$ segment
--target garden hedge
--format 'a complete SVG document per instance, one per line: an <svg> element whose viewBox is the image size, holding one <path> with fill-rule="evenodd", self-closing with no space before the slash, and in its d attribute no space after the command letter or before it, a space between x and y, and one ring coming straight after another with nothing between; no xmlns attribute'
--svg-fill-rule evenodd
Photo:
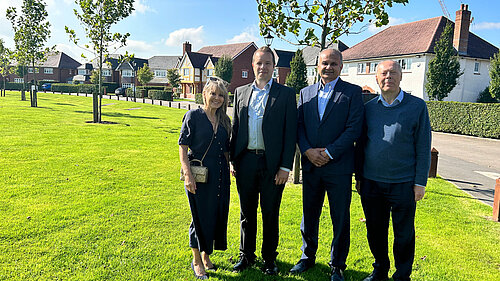
<svg viewBox="0 0 500 281"><path fill-rule="evenodd" d="M431 125L433 131L452 133L482 137L500 139L500 103L490 104L458 102L427 101Z"/></svg>
<svg viewBox="0 0 500 281"><path fill-rule="evenodd" d="M51 89L53 92L72 93L85 93L89 94L98 92L97 85L89 84L80 84L74 85L76 84L55 83L56 84L52 84Z"/></svg>
<svg viewBox="0 0 500 281"><path fill-rule="evenodd" d="M149 90L148 92L148 96L150 99L157 100L173 101L173 96L171 91L159 90Z"/></svg>

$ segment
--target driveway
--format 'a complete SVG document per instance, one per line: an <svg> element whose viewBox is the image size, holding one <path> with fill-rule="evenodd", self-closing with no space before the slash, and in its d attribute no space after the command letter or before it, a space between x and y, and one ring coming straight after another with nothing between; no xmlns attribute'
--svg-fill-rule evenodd
<svg viewBox="0 0 500 281"><path fill-rule="evenodd" d="M432 132L432 146L436 148L439 152L438 168L437 172L443 178L453 183L463 190L484 203L492 206L496 179L500 177L500 140L482 138L452 134L436 132Z"/></svg>

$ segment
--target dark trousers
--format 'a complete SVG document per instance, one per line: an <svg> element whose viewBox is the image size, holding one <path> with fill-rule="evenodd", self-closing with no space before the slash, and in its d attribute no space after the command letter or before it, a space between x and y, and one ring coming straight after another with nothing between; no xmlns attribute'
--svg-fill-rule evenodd
<svg viewBox="0 0 500 281"><path fill-rule="evenodd" d="M399 280L410 280L415 249L415 232L414 223L416 204L414 197L413 182L395 183L386 183L363 179L361 186L361 199L366 219L367 236L370 249L375 259L373 266L375 271L385 274L389 271L390 265L388 254L388 232L390 216L392 212L392 218L394 237L393 251L396 270L392 278Z"/></svg>
<svg viewBox="0 0 500 281"><path fill-rule="evenodd" d="M261 252L263 259L267 262L271 262L275 260L277 255L277 248L279 240L279 211L284 185L274 185L275 179L276 171L268 171L265 159L265 155L258 155L245 151L237 163L236 170L236 182L239 195L241 212L240 213L241 232L240 243L240 253L251 260L255 259L257 224L257 209L260 195L260 205L262 213L263 225L263 239Z"/></svg>
<svg viewBox="0 0 500 281"><path fill-rule="evenodd" d="M331 266L338 267L344 270L346 267L346 260L348 255L350 243L350 206L352 194L352 175L333 175L327 165L326 167L316 168L303 173L303 216L301 226L301 230L303 243L302 248L303 253L301 259L308 259L314 263L318 245L319 221L322 210L325 194L327 194L330 208L330 216L332 221L333 233L333 237L331 245Z"/></svg>

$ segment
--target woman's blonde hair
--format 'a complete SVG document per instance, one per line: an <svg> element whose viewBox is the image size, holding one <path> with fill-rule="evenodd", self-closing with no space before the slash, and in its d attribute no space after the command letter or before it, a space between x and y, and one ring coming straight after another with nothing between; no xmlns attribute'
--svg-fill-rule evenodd
<svg viewBox="0 0 500 281"><path fill-rule="evenodd" d="M215 114L219 122L226 130L230 135L231 131L231 123L230 119L227 114L227 108L229 104L229 98L227 88L228 83L220 78L212 76L213 77L208 77L208 81L203 89L203 93L204 109L208 109L208 100L209 96L213 91L217 94L222 94L224 100L221 106L217 109Z"/></svg>

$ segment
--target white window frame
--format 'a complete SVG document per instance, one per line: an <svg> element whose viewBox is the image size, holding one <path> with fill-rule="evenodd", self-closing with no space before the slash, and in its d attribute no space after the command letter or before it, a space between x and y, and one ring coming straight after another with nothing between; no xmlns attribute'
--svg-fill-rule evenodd
<svg viewBox="0 0 500 281"><path fill-rule="evenodd" d="M28 69L28 73L33 73L33 68L29 67ZM39 68L36 67L35 70L36 73L39 73Z"/></svg>
<svg viewBox="0 0 500 281"><path fill-rule="evenodd" d="M276 67L273 71L272 79L273 78L277 78L279 75L278 69Z"/></svg>
<svg viewBox="0 0 500 281"><path fill-rule="evenodd" d="M214 76L214 69L207 69L207 77L211 77Z"/></svg>
<svg viewBox="0 0 500 281"><path fill-rule="evenodd" d="M166 71L164 70L155 70L154 73L155 77L159 77L163 78L166 77Z"/></svg>
<svg viewBox="0 0 500 281"><path fill-rule="evenodd" d="M349 65L347 64L343 64L342 71L341 69L341 74L348 74L348 69Z"/></svg>
<svg viewBox="0 0 500 281"><path fill-rule="evenodd" d="M14 83L24 83L24 78L14 78Z"/></svg>
<svg viewBox="0 0 500 281"><path fill-rule="evenodd" d="M102 72L103 73L102 76L105 77L110 77L111 75L111 70L109 69L103 69Z"/></svg>
<svg viewBox="0 0 500 281"><path fill-rule="evenodd" d="M53 68L44 68L44 74L53 74Z"/></svg>
<svg viewBox="0 0 500 281"><path fill-rule="evenodd" d="M184 68L183 71L183 76L190 76L190 69L188 68Z"/></svg>
<svg viewBox="0 0 500 281"><path fill-rule="evenodd" d="M357 74L362 74L366 73L366 70L365 63L358 63L357 66Z"/></svg>
<svg viewBox="0 0 500 281"><path fill-rule="evenodd" d="M402 58L404 59L399 59L397 60L401 67L402 71L410 71L411 69L412 59L410 58Z"/></svg>
<svg viewBox="0 0 500 281"><path fill-rule="evenodd" d="M376 68L378 64L378 62L370 62L370 66L369 73L376 73Z"/></svg>
<svg viewBox="0 0 500 281"><path fill-rule="evenodd" d="M315 77L316 75L316 67L312 66L308 66L307 69L307 77Z"/></svg>
<svg viewBox="0 0 500 281"><path fill-rule="evenodd" d="M87 69L78 69L78 75L87 75Z"/></svg>
<svg viewBox="0 0 500 281"><path fill-rule="evenodd" d="M133 88L134 87L134 83L122 83L122 88Z"/></svg>
<svg viewBox="0 0 500 281"><path fill-rule="evenodd" d="M122 70L122 77L133 77L133 71L131 70Z"/></svg>
<svg viewBox="0 0 500 281"><path fill-rule="evenodd" d="M248 71L246 70L242 70L242 78L248 78Z"/></svg>
<svg viewBox="0 0 500 281"><path fill-rule="evenodd" d="M480 72L480 63L479 61L475 61L474 64L474 74L479 74Z"/></svg>

